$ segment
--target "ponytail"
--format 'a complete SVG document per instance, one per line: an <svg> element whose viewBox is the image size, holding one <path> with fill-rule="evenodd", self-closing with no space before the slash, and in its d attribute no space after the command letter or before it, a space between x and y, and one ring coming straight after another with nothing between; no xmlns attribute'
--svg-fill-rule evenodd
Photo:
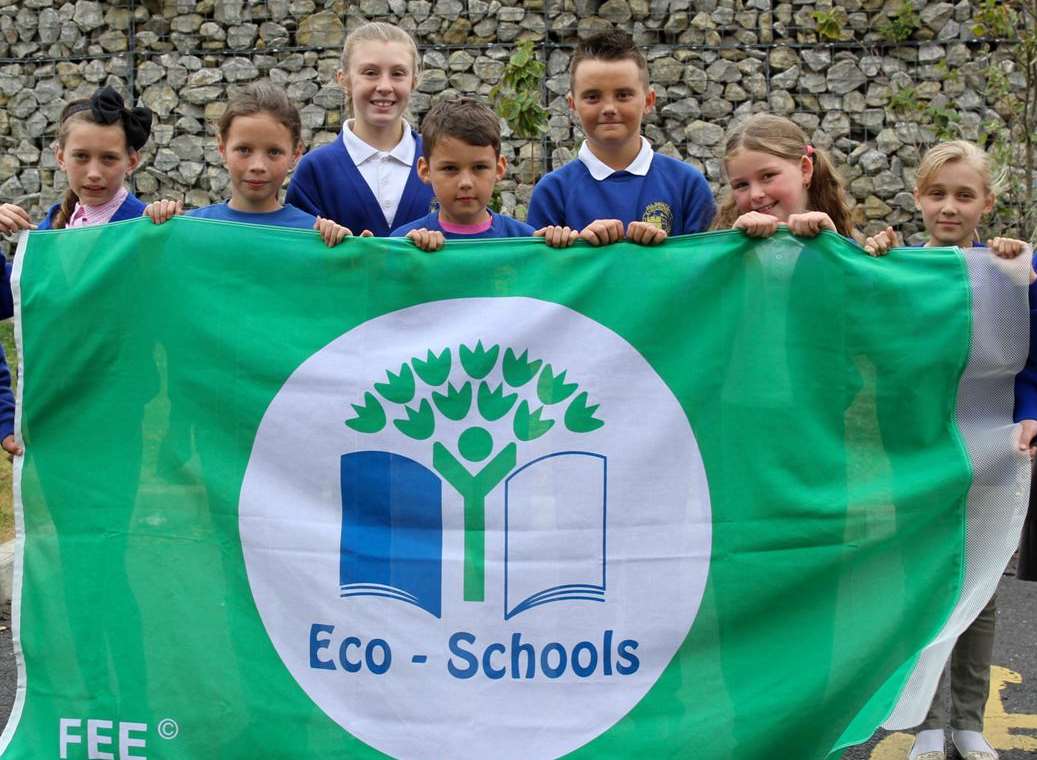
<svg viewBox="0 0 1037 760"><path fill-rule="evenodd" d="M77 195L70 187L66 191L59 209L57 210L51 223L51 228L56 229L60 229L65 228L72 215L79 200Z"/></svg>
<svg viewBox="0 0 1037 760"><path fill-rule="evenodd" d="M813 153L813 172L808 190L808 205L810 210L824 212L830 217L840 234L847 237L853 237L855 231L845 189L845 183L836 170L829 154L824 149L814 148Z"/></svg>

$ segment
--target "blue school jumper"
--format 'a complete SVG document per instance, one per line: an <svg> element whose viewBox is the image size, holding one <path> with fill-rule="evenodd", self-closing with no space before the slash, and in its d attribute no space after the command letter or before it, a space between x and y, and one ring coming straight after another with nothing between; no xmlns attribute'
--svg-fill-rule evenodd
<svg viewBox="0 0 1037 760"><path fill-rule="evenodd" d="M390 231L381 207L347 151L341 133L333 142L315 149L303 156L291 179L285 201L313 215L332 219L357 235L367 229L379 237L389 236ZM394 220L395 225L405 224L426 214L432 209L433 190L418 178L416 170L418 156L422 155L423 148L420 136L412 131L415 142L415 157Z"/></svg>
<svg viewBox="0 0 1037 760"><path fill-rule="evenodd" d="M316 217L297 208L289 203L276 211L270 212L243 212L230 208L227 202L187 211L186 216L224 221L315 230Z"/></svg>
<svg viewBox="0 0 1037 760"><path fill-rule="evenodd" d="M531 226L507 216L491 212L491 226L483 232L468 234L449 232L443 229L439 220L439 211L430 213L426 216L392 230L391 237L403 237L410 231L420 229L436 230L442 232L447 239L467 239L490 238L525 237L532 236L534 230Z"/></svg>
<svg viewBox="0 0 1037 760"><path fill-rule="evenodd" d="M115 222L127 220L139 217L143 214L146 205L134 195L130 193L116 211L109 222ZM41 230L52 229L52 224L55 216L60 208L61 203L51 205L43 221L38 225L37 229Z"/></svg>
<svg viewBox="0 0 1037 760"><path fill-rule="evenodd" d="M598 219L619 219L625 226L634 221L643 221L662 227L670 236L706 231L716 211L712 193L704 177L694 167L660 153L653 153L647 174L640 176L624 170L617 171L601 181L595 179L583 161L578 158L541 178L534 188L529 206L527 222L536 229L551 225L567 226L579 230Z"/></svg>
<svg viewBox="0 0 1037 760"><path fill-rule="evenodd" d="M11 385L11 375L2 346L0 346L0 440L14 433L15 403ZM118 208L110 221L114 222L140 217L146 205L131 193ZM10 285L10 264L5 262L3 286L0 290L0 320L13 316L13 296ZM53 219L62 204L58 203L50 207L44 219L38 226L39 230L52 229Z"/></svg>

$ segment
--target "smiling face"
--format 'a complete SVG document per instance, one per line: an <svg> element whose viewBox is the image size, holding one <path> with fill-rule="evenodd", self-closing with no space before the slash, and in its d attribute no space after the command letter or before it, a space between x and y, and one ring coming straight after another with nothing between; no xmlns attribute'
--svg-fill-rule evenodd
<svg viewBox="0 0 1037 760"><path fill-rule="evenodd" d="M936 171L923 189L916 189L914 195L917 208L922 212L924 224L930 236L929 245L940 245L970 247L976 239L976 230L982 217L992 210L995 198L987 189L982 174L965 160L956 160L948 162Z"/></svg>
<svg viewBox="0 0 1037 760"><path fill-rule="evenodd" d="M503 177L506 167L506 158L497 155L492 145L480 146L472 145L454 137L444 136L437 140L429 158L421 157L418 162L418 173L422 181L431 184L440 206L440 218L446 222L458 225L474 225L485 221L488 217L487 205L491 197L495 183Z"/></svg>
<svg viewBox="0 0 1037 760"><path fill-rule="evenodd" d="M277 196L286 177L301 155L302 145L294 145L290 129L269 113L261 112L256 114L235 116L218 142L218 148L228 170L232 191L230 207L239 211L259 213L275 211L281 207Z"/></svg>
<svg viewBox="0 0 1037 760"><path fill-rule="evenodd" d="M356 126L354 130L359 136L366 129L380 131L400 124L409 101L411 92L416 83L415 66L411 49L402 42L374 40L366 40L356 43L350 52L348 70L338 70L336 77L344 92L351 98Z"/></svg>
<svg viewBox="0 0 1037 760"><path fill-rule="evenodd" d="M56 149L57 164L66 173L70 187L84 205L102 206L113 198L127 177L139 163L139 153L128 149L124 130L120 124L100 125L78 119L70 128L63 144Z"/></svg>
<svg viewBox="0 0 1037 760"><path fill-rule="evenodd" d="M580 62L573 73L568 102L569 106L578 116L590 147L606 153L631 152L635 154L641 148L641 120L655 105L655 93L644 80L645 76L634 60L603 60L591 58Z"/></svg>
<svg viewBox="0 0 1037 760"><path fill-rule="evenodd" d="M734 200L739 213L755 211L773 216L786 223L789 216L807 210L809 184L813 173L813 165L811 159L805 156L798 162L763 152L742 149L738 149L727 158L725 165Z"/></svg>

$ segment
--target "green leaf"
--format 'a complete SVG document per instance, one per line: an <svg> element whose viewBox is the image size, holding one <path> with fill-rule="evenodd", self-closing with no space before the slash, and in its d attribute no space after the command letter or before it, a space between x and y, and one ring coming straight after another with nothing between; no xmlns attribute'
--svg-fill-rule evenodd
<svg viewBox="0 0 1037 760"><path fill-rule="evenodd" d="M456 421L463 419L468 413L472 400L472 387L470 382L465 382L459 389L455 389L452 383L448 384L447 393L433 392L433 399L436 406L443 415L449 419Z"/></svg>
<svg viewBox="0 0 1037 760"><path fill-rule="evenodd" d="M415 392L414 376L409 365L404 362L399 373L395 374L387 370L388 383L375 383L375 389L388 401L399 404L407 404L413 399Z"/></svg>
<svg viewBox="0 0 1037 760"><path fill-rule="evenodd" d="M394 425L405 435L413 439L422 440L429 438L433 434L435 427L435 420L431 405L427 399L423 399L417 411L409 406L404 406L407 416L407 420L399 419L394 420Z"/></svg>
<svg viewBox="0 0 1037 760"><path fill-rule="evenodd" d="M548 419L540 420L545 407L539 407L531 414L528 401L522 401L518 408L514 419L513 428L516 437L522 441L532 441L547 432L554 425L554 420Z"/></svg>
<svg viewBox="0 0 1037 760"><path fill-rule="evenodd" d="M472 379L482 379L491 371L496 363L499 352L499 346L493 346L488 350L484 349L480 339L474 350L462 345L459 352L462 365Z"/></svg>
<svg viewBox="0 0 1037 760"><path fill-rule="evenodd" d="M600 405L587 406L588 393L584 391L577 395L569 405L564 416L565 426L571 431L577 433L587 433L602 427L605 423L593 416Z"/></svg>
<svg viewBox="0 0 1037 760"><path fill-rule="evenodd" d="M445 348L438 357L429 348L426 360L423 361L415 357L412 360L414 371L422 381L431 386L439 386L445 382L451 369L451 352L449 348Z"/></svg>
<svg viewBox="0 0 1037 760"><path fill-rule="evenodd" d="M547 364L539 377L537 389L538 397L542 403L548 405L558 403L564 400L578 388L578 383L565 383L566 370L556 376L553 372L551 365Z"/></svg>
<svg viewBox="0 0 1037 760"><path fill-rule="evenodd" d="M511 394L505 395L503 391L504 387L503 383L499 384L495 389L491 390L488 384L484 380L479 386L477 403L481 415L488 421L494 421L501 418L509 412L517 398L517 394Z"/></svg>
<svg viewBox="0 0 1037 760"><path fill-rule="evenodd" d="M516 357L514 351L509 348L505 353L502 367L505 381L512 387L520 387L529 381L538 372L543 360L527 361L528 350L524 350L521 356Z"/></svg>
<svg viewBox="0 0 1037 760"><path fill-rule="evenodd" d="M364 397L364 405L356 404L351 405L357 416L344 422L352 429L362 433L374 433L379 431L386 425L386 415L378 399L370 392L365 392Z"/></svg>

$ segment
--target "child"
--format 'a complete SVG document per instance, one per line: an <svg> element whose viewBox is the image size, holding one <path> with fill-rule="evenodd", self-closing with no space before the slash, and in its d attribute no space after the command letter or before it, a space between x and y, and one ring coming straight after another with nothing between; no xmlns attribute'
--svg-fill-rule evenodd
<svg viewBox="0 0 1037 760"><path fill-rule="evenodd" d="M407 236L422 250L433 251L442 247L445 238L488 238L533 236L533 227L489 210L487 206L497 181L502 178L506 169L506 159L500 155L500 120L489 107L474 98L460 97L439 101L429 110L422 123L423 156L418 159L418 173L422 181L431 185L439 205L438 210L393 230L392 236Z"/></svg>
<svg viewBox="0 0 1037 760"><path fill-rule="evenodd" d="M593 245L610 243L624 237L642 244L660 244L667 236L706 231L715 211L712 194L704 177L694 168L675 159L655 153L641 133L642 119L654 107L656 96L648 81L647 61L628 34L614 29L580 41L570 63L569 109L578 116L586 138L580 148L577 159L543 177L533 189L527 221L550 241L570 228L580 231L581 236Z"/></svg>
<svg viewBox="0 0 1037 760"><path fill-rule="evenodd" d="M352 232L329 219L316 217L289 204L279 203L279 194L284 181L302 152L300 116L282 89L269 83L261 82L249 86L232 98L218 123L218 149L230 175L231 197L229 201L189 211L186 215L218 220L319 230L326 245L335 246ZM162 223L182 211L181 203L163 199L147 206L144 213L156 223Z"/></svg>
<svg viewBox="0 0 1037 760"><path fill-rule="evenodd" d="M39 225L34 225L26 211L15 204L3 204L0 208L0 231L10 233L32 229L57 229L120 221L140 216L146 206L125 188L124 181L140 163L139 151L150 136L152 112L144 107L126 108L122 97L112 88L107 86L96 91L90 98L72 101L62 111L55 151L57 163L66 174L69 186L61 203L53 205ZM11 455L23 453L13 437L14 401L10 388L10 375L6 360L0 347L0 437L3 449ZM4 308L0 318L11 317L13 302L8 291L3 299Z"/></svg>
<svg viewBox="0 0 1037 760"><path fill-rule="evenodd" d="M802 129L788 118L760 113L751 116L728 133L724 163L730 189L722 199L713 225L714 229L741 229L752 237L769 237L784 223L795 235L816 236L824 228L848 237L853 237L853 228L843 182L826 152L811 145Z"/></svg>
<svg viewBox="0 0 1037 760"><path fill-rule="evenodd" d="M419 75L419 56L415 43L407 32L390 24L373 21L362 25L349 34L345 42L336 78L351 107L353 118L345 122L339 139L308 153L302 160L289 185L286 201L313 215L328 217L353 230L369 230L378 236L387 236L391 230L429 213L432 199L431 189L419 179L415 170L422 148L420 139L402 118Z"/></svg>
<svg viewBox="0 0 1037 760"><path fill-rule="evenodd" d="M988 155L972 143L959 140L936 145L925 154L918 168L914 198L930 238L926 246L956 246L964 248L979 246L977 228L983 217L993 209L996 198L996 188ZM984 708L988 694L996 612L996 594L955 644L949 666L952 701L951 738L959 753L970 760L993 760L998 756L983 735ZM1021 423L1017 446L1020 451L1028 451L1032 459L1035 451L1033 443L1037 428L1037 370L1034 329L1031 329L1031 348L1027 366L1016 378L1014 420ZM948 675L945 671L936 695L908 756L912 760L942 760L945 756L945 728L948 723L941 694ZM994 254L1013 258L1027 247L1023 241L1006 238L996 238L987 242ZM891 229L887 229L881 239L869 238L866 244L879 256L896 243ZM1035 323L1031 312L1031 327Z"/></svg>

